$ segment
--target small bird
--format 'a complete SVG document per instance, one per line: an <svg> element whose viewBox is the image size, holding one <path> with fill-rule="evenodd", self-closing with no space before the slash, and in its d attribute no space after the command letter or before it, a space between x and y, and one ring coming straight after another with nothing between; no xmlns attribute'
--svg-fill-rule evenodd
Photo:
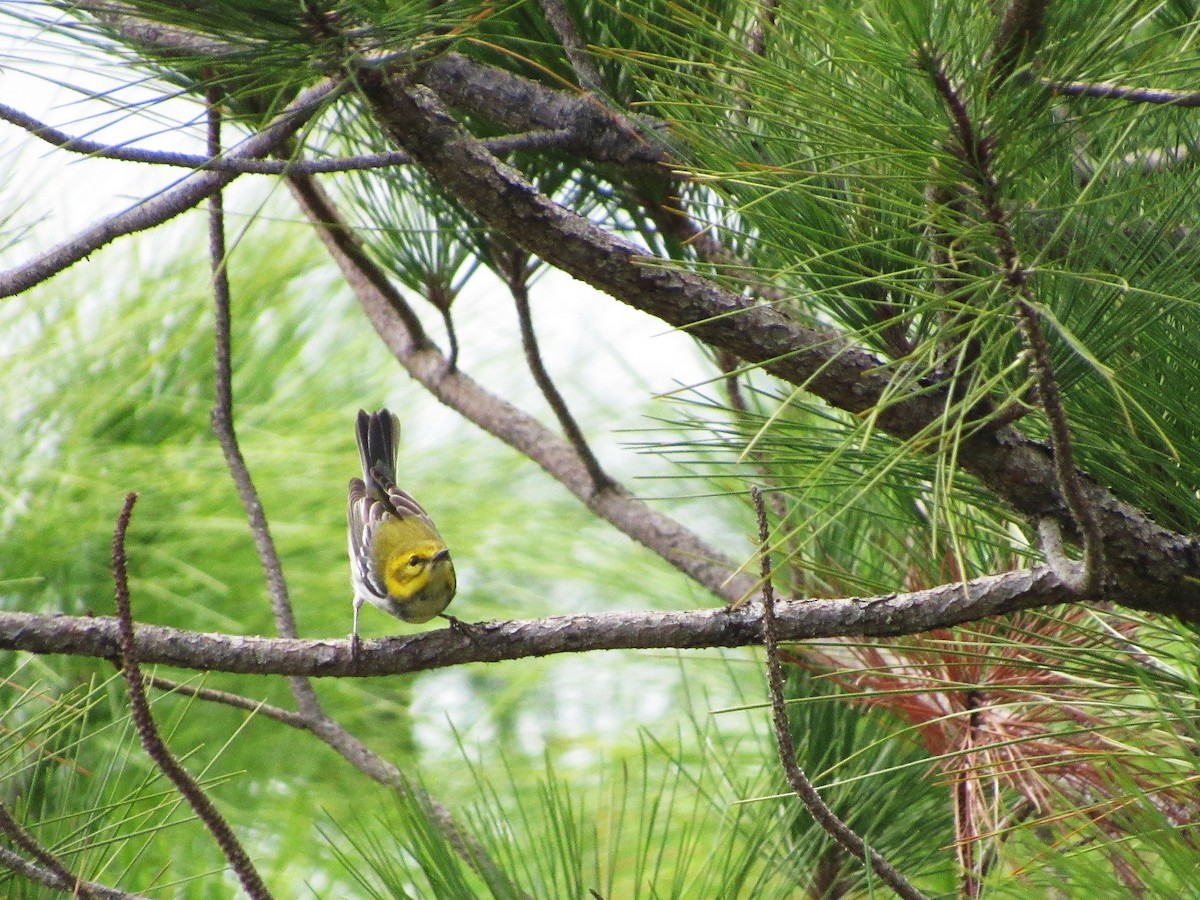
<svg viewBox="0 0 1200 900"><path fill-rule="evenodd" d="M360 410L357 417L356 430L364 477L349 480L349 551L354 592L354 622L351 643L352 658L358 657L358 613L365 601L406 622L422 623L442 614L456 592L456 576L450 553L432 520L415 499L395 485L399 419L385 408L373 414Z"/></svg>

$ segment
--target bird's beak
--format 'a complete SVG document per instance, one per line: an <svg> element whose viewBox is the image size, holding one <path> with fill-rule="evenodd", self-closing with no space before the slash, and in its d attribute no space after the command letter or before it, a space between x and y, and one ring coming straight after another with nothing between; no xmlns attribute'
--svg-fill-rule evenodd
<svg viewBox="0 0 1200 900"><path fill-rule="evenodd" d="M431 559L431 562L435 564L439 562L449 560L450 556L450 553L448 549L442 549L434 554Z"/></svg>

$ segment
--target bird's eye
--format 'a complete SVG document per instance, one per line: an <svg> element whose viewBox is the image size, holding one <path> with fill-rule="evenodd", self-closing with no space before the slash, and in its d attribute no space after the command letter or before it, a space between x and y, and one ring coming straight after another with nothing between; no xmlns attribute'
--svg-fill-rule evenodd
<svg viewBox="0 0 1200 900"><path fill-rule="evenodd" d="M409 558L407 565L410 567L415 567L419 565L421 560L419 556L414 555Z"/></svg>

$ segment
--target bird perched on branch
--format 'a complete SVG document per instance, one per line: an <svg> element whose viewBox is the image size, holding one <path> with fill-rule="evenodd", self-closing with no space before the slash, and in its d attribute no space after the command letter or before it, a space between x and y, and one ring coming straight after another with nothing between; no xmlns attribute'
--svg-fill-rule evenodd
<svg viewBox="0 0 1200 900"><path fill-rule="evenodd" d="M406 622L421 623L441 615L456 593L456 577L450 553L431 518L415 499L395 485L399 419L385 408L374 414L359 410L355 428L364 478L352 478L349 483L349 549L354 597L354 621L351 647L352 657L357 657L359 611L365 601Z"/></svg>

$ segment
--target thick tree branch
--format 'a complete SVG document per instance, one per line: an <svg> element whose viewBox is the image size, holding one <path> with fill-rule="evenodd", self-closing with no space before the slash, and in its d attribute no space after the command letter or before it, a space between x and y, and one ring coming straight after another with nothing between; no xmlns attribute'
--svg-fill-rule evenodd
<svg viewBox="0 0 1200 900"><path fill-rule="evenodd" d="M805 327L778 312L658 259L540 194L521 174L492 156L440 106L431 92L422 86L383 81L363 73L367 98L395 139L459 201L497 231L554 266L709 343L726 346L742 358L765 364L767 370L833 398L831 402L855 412L867 412L889 384L879 361L834 331ZM930 412L943 409L939 401L921 400Z"/></svg>
<svg viewBox="0 0 1200 900"><path fill-rule="evenodd" d="M235 58L244 54L251 43L243 38L241 43L225 41L178 26L167 24L149 19L136 5L115 0L71 0L70 7L88 12L110 29L119 31L124 40L157 54L169 55L192 61L218 59L223 56Z"/></svg>
<svg viewBox="0 0 1200 900"><path fill-rule="evenodd" d="M478 62L456 53L445 53L417 66L415 78L437 93L447 105L510 131L549 130L570 132L574 137L561 145L563 149L590 161L626 165L651 165L657 169L668 160L668 155L658 136L667 127L663 121L646 117L617 116L601 102L590 95L556 89L497 67Z"/></svg>
<svg viewBox="0 0 1200 900"><path fill-rule="evenodd" d="M639 612L560 616L537 620L472 624L473 641L452 629L363 641L357 666L349 661L348 640L302 640L203 633L143 624L136 627L136 647L139 661L194 670L294 676L347 677L392 675L468 664L614 649L690 649L751 646L761 644L761 606L753 601L732 612L719 608L674 612ZM909 634L1072 600L1074 595L1048 565L915 592L833 600L806 600L778 604L779 639L788 641L843 636L883 636ZM109 659L119 656L116 621L107 617L76 617L0 611L0 650L18 650L41 654L62 654Z"/></svg>
<svg viewBox="0 0 1200 900"><path fill-rule="evenodd" d="M666 132L666 123L653 117L617 115L591 95L562 90L453 52L442 52L416 64L420 80L436 90L453 107L512 132L543 131L562 132L554 144L585 159L607 163L657 166L667 160L667 151L658 137ZM93 14L109 28L117 31L123 40L153 54L196 62L204 59L219 64L223 57L243 58L248 44L224 42L203 34L149 20L134 7L112 0L76 0L76 6ZM384 62L372 54L366 54L369 66L382 67Z"/></svg>
<svg viewBox="0 0 1200 900"><path fill-rule="evenodd" d="M508 253L508 265L502 265L505 280L516 306L520 331L528 368L535 382L558 420L564 435L575 449L591 478L594 492L607 489L612 483L588 443L582 431L546 368L540 352L534 327L528 287L529 257L524 251L512 247Z"/></svg>

